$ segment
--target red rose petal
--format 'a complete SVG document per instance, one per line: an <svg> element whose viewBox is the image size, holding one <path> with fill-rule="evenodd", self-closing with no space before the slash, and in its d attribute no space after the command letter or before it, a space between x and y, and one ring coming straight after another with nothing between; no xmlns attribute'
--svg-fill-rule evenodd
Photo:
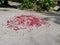
<svg viewBox="0 0 60 45"><path fill-rule="evenodd" d="M7 25L10 29L10 27L14 30L16 30L14 31L20 30L21 26L20 28L21 24L25 30L26 29L30 26L33 26L31 27L36 26L40 27L40 26L48 24L45 20L38 17L31 16L29 15L30 16L24 15L20 15L22 16L17 16L13 17L13 19L12 20L8 20L7 23ZM29 26L27 28L23 26Z"/></svg>

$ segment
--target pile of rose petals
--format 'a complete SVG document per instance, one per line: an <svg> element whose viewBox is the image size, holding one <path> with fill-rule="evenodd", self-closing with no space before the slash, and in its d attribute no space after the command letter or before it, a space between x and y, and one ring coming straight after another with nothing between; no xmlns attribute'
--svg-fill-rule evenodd
<svg viewBox="0 0 60 45"><path fill-rule="evenodd" d="M32 26L40 27L40 26L48 24L49 23L45 22L47 21L41 18L30 15L23 15L19 16L14 16L12 19L8 20L7 21L7 27L16 31L22 29L27 29L29 27L34 27Z"/></svg>

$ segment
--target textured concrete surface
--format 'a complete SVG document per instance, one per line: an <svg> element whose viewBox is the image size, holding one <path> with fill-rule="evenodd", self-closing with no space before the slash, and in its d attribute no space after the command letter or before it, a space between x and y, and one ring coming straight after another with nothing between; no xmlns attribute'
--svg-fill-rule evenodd
<svg viewBox="0 0 60 45"><path fill-rule="evenodd" d="M42 15L42 13L38 13L30 11L20 10L15 9L11 8L13 9L7 8L0 8L0 45L60 45L60 15L54 14L47 14L43 13ZM6 27L5 22L6 24L6 21L12 17L19 15L21 15L22 14L27 14L41 17L48 21L50 25L49 27L47 26L43 26L39 29L36 29L36 27L33 31L32 29L32 32L29 32L22 30L17 31L11 30L7 28Z"/></svg>

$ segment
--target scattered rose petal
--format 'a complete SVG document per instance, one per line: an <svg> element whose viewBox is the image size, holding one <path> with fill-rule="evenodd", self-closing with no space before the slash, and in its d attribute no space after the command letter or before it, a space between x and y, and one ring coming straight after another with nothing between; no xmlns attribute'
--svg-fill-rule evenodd
<svg viewBox="0 0 60 45"><path fill-rule="evenodd" d="M46 22L47 21L41 18L29 15L30 16L24 15L20 15L22 16L14 16L12 19L7 21L7 24L8 28L11 28L16 31L22 29L26 29L31 26L32 28L34 26L39 27L43 25L49 24Z"/></svg>

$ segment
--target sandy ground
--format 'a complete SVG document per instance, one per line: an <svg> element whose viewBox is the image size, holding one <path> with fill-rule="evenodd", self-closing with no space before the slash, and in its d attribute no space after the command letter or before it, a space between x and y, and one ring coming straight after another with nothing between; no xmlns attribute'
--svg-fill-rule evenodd
<svg viewBox="0 0 60 45"><path fill-rule="evenodd" d="M7 8L8 9L4 8L0 8L0 45L60 45L60 15L51 14L47 14L43 13L42 15L42 13L38 13L30 11L19 10L15 9L11 8L13 9ZM50 25L49 28L46 24L46 26L42 26L42 27L38 29L34 28L35 29L30 32L22 30L17 31L11 30L7 28L6 29L6 25L4 25L8 19L18 15L22 15L20 14L27 14L41 17L47 20L47 21Z"/></svg>

